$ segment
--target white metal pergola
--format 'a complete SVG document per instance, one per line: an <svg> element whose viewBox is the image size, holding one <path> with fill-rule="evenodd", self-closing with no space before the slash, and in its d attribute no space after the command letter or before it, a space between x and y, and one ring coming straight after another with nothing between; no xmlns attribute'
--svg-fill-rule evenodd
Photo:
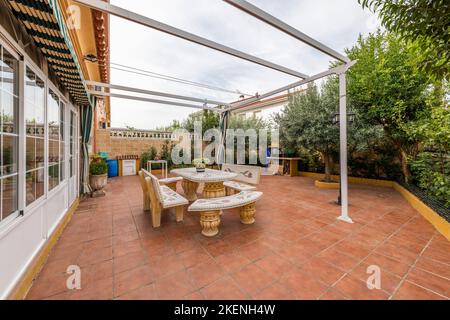
<svg viewBox="0 0 450 320"><path fill-rule="evenodd" d="M212 110L220 113L237 109L257 101L297 87L333 74L338 75L339 79L339 104L340 146L340 172L341 194L341 215L337 218L348 223L353 222L348 213L348 190L347 167L347 121L346 98L346 71L356 62L303 33L257 7L244 0L223 0L223 1L273 27L333 58L343 63L339 66L311 76L302 73L254 56L166 24L100 0L73 0L78 3L108 14L113 15L174 36L227 54L286 74L300 78L300 80L277 89L234 103L230 103L147 90L111 84L90 81L86 81L86 85L94 87L94 90L88 90L89 94L97 96L105 96L136 100L185 107ZM180 102L164 100L133 95L127 95L108 92L110 88L128 92L181 100ZM181 102L186 100L192 103Z"/></svg>

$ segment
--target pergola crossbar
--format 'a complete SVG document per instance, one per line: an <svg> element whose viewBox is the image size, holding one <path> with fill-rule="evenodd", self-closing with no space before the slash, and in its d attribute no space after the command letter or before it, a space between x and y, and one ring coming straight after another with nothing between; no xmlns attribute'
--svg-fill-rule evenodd
<svg viewBox="0 0 450 320"><path fill-rule="evenodd" d="M193 42L212 49L240 58L269 68L303 79L308 77L307 75L302 73L268 61L251 55L227 46L218 43L213 41L160 22L142 15L132 12L111 4L97 0L73 0L76 2L98 10L104 12L114 15L157 30L188 41Z"/></svg>
<svg viewBox="0 0 450 320"><path fill-rule="evenodd" d="M225 2L249 14L258 19L291 36L328 55L336 59L346 63L349 62L349 58L343 55L338 52L314 39L264 11L248 2L243 0L222 0Z"/></svg>
<svg viewBox="0 0 450 320"><path fill-rule="evenodd" d="M94 96L107 97L111 97L124 99L155 103L162 104L191 108L209 110L218 112L222 112L222 110L213 107L209 107L204 105L197 105L191 104L175 101L170 101L143 97L128 95L113 93L96 91L88 90L87 93Z"/></svg>
<svg viewBox="0 0 450 320"><path fill-rule="evenodd" d="M234 103L230 108L226 109L232 111L239 108L244 107L259 100L267 98L279 93L289 90L293 89L300 86L314 81L333 74L339 74L344 72L356 62L352 60L350 63L335 67L323 72L314 75L302 80L293 83L266 93L249 98L241 102Z"/></svg>
<svg viewBox="0 0 450 320"><path fill-rule="evenodd" d="M338 219L352 224L352 220L348 214L348 192L347 169L347 122L346 99L346 72L355 62L301 32L244 0L222 0L264 22L320 51L341 61L344 65L319 73L310 77L305 74L296 71L273 63L193 34L127 10L98 0L74 0L74 2L79 3L100 11L117 16L148 27L189 41L275 70L301 78L302 80L291 84L245 100L229 104L227 108L209 107L155 99L104 92L90 91L88 93L99 96L107 96L180 106L193 108L208 109L218 112L226 112L222 115L227 115L231 111L262 99L333 74L339 74L339 102L340 150L340 177L341 199L341 214Z"/></svg>
<svg viewBox="0 0 450 320"><path fill-rule="evenodd" d="M111 84L94 81L85 81L86 85L97 87L113 89L138 93L163 97L189 101L195 102L199 102L205 104L213 104L225 106L232 106L228 103L214 100L198 98L168 93L156 91L125 86L121 85ZM97 93L97 90L93 91Z"/></svg>

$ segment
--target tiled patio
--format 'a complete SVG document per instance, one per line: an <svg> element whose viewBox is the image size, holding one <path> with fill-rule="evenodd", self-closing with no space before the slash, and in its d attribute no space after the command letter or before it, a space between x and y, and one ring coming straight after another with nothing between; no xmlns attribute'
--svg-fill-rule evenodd
<svg viewBox="0 0 450 320"><path fill-rule="evenodd" d="M227 211L223 214L219 235L213 238L201 236L198 213L185 213L184 223L176 223L173 212L163 214L162 225L160 229L152 229L150 215L142 211L142 194L137 176L110 179L106 197L86 200L81 203L28 294L28 299L448 299L450 295L450 243L440 234L393 189L354 185L350 189L350 214L356 223L352 225L336 220L340 208L333 203L337 194L336 190L316 189L311 178L295 177L263 177L260 186L265 195L257 204L256 223L252 225L241 225L237 211ZM67 267L75 264L81 267L81 290L66 289ZM368 265L378 265L381 269L381 290L369 290L366 285Z"/></svg>

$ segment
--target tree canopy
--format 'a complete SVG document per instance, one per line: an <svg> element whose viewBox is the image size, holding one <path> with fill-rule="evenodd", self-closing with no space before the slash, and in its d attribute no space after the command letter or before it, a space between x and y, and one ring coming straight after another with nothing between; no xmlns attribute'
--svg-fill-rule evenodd
<svg viewBox="0 0 450 320"><path fill-rule="evenodd" d="M403 39L415 44L420 48L419 61L419 65L423 67L438 79L448 79L450 68L450 2L447 0L358 0L363 7L368 8L378 13L384 27L388 30L397 34Z"/></svg>
<svg viewBox="0 0 450 320"><path fill-rule="evenodd" d="M427 88L431 81L428 74L417 66L417 49L394 34L386 32L378 32L365 38L360 37L355 46L347 51L348 56L353 60L359 61L350 70L348 74L348 91L350 104L366 118L366 122L381 125L387 136L399 150L402 163L402 171L405 179L409 180L411 175L408 166L408 157L416 155L419 140L409 134L409 127L430 111L430 107L426 102Z"/></svg>

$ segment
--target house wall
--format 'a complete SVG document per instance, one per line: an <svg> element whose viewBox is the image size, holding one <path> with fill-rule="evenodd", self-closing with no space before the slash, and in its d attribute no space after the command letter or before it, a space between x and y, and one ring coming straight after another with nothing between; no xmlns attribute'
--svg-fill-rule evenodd
<svg viewBox="0 0 450 320"><path fill-rule="evenodd" d="M287 104L288 103L283 101L283 102L276 103L268 105L260 106L255 106L257 107L241 110L235 111L236 114L244 116L247 118L253 117L254 116L263 120L270 120L274 114L279 113Z"/></svg>
<svg viewBox="0 0 450 320"><path fill-rule="evenodd" d="M70 110L78 112L77 108L72 106L67 94L59 89L60 87L51 73L42 57L19 23L12 17L8 15L9 9L4 7L4 3L0 1L0 45L18 56L19 65L17 74L18 84L16 112L14 117L17 124L17 148L13 149L17 160L13 163L17 166L17 184L7 187L12 189L12 195L7 193L6 197L15 197L17 209L5 218L0 220L0 299L6 299L22 278L33 260L47 242L58 224L65 216L71 204L77 200L72 191L78 187L79 172L77 155L74 176L69 177L69 125ZM28 98L24 96L26 67L31 68L43 81L45 98L41 99L47 119L48 93L50 89L57 94L59 98L65 105L61 108L64 112L64 141L66 146L64 154L65 161L61 166L64 176L56 187L50 190L48 187L49 175L48 125L45 119L47 132L44 136L44 160L33 159L40 162L40 167L43 163L42 177L36 178L30 178L25 174L27 169L26 164L29 160L27 152L27 126L25 120L25 106L30 106ZM30 185L43 189L43 195L29 204L26 200L35 193L30 193ZM79 130L75 134L76 146L78 150Z"/></svg>

